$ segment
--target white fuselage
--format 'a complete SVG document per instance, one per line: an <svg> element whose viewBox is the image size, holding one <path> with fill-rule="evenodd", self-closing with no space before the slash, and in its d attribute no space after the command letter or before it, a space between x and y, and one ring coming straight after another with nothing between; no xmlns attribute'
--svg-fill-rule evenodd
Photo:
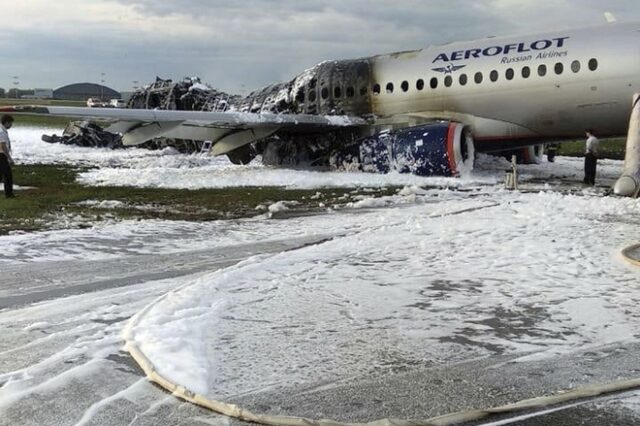
<svg viewBox="0 0 640 426"><path fill-rule="evenodd" d="M429 47L422 50L371 57L374 87L379 86L379 94L372 93L372 110L381 123L419 122L437 118L459 121L472 127L476 140L520 139L524 140L580 137L586 128L594 128L599 135L618 135L626 132L634 92L640 92L640 24L634 23L548 33L530 36L494 38Z"/></svg>

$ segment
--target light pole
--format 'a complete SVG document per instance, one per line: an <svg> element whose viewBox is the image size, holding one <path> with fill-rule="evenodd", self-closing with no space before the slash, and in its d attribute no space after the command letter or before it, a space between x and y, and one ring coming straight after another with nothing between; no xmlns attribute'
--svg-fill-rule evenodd
<svg viewBox="0 0 640 426"><path fill-rule="evenodd" d="M134 80L133 82L132 80L133 86L134 91L137 91L139 86L138 85L139 81L138 80Z"/></svg>
<svg viewBox="0 0 640 426"><path fill-rule="evenodd" d="M101 94L100 101L103 102L104 102L104 91L105 75L106 75L103 71L101 74Z"/></svg>
<svg viewBox="0 0 640 426"><path fill-rule="evenodd" d="M19 76L13 76L14 82L13 80L13 84L15 87L15 96L17 100L19 97L18 92L19 94Z"/></svg>

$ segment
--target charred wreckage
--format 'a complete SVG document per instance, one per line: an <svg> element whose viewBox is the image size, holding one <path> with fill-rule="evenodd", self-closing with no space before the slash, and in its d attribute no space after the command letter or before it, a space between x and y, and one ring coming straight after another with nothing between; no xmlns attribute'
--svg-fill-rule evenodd
<svg viewBox="0 0 640 426"><path fill-rule="evenodd" d="M370 172L386 173L392 170L420 175L454 176L473 162L473 141L469 130L459 122L437 121L394 130L393 126L349 126L328 131L278 131L226 153L234 164L247 164L260 154L263 164L326 169L359 170ZM380 87L370 90L372 78L372 65L367 59L324 62L304 72L289 82L274 84L245 96L231 95L214 89L194 77L175 82L159 78L153 83L135 92L127 103L126 108L168 110L286 114L300 114L373 118L372 96ZM42 136L45 142L116 149L125 148L120 135L108 132L94 122L71 122L61 136ZM139 145L151 149L173 148L184 153L208 152L211 148L211 142L191 140L157 138Z"/></svg>

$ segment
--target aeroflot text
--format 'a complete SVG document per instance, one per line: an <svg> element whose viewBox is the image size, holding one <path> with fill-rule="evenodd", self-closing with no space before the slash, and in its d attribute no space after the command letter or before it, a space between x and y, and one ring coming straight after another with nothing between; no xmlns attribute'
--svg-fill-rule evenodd
<svg viewBox="0 0 640 426"><path fill-rule="evenodd" d="M508 44L504 46L493 46L485 48L477 48L464 51L454 51L449 55L442 53L437 56L432 63L435 63L440 61L447 62L470 59L471 58L490 57L502 55L535 51L543 51L552 48L560 48L564 47L565 41L571 37L562 37L548 40L538 40L529 44L528 43Z"/></svg>

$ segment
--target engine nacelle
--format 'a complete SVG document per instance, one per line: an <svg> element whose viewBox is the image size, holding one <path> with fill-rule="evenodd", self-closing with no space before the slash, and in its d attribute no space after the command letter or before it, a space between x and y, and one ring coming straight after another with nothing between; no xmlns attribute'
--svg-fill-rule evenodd
<svg viewBox="0 0 640 426"><path fill-rule="evenodd" d="M473 139L469 129L460 123L452 122L439 122L402 129L382 132L359 141L359 160L361 169L368 172L387 173L394 170L403 173L410 173L422 176L458 176L462 170L469 170L473 169L474 151Z"/></svg>

